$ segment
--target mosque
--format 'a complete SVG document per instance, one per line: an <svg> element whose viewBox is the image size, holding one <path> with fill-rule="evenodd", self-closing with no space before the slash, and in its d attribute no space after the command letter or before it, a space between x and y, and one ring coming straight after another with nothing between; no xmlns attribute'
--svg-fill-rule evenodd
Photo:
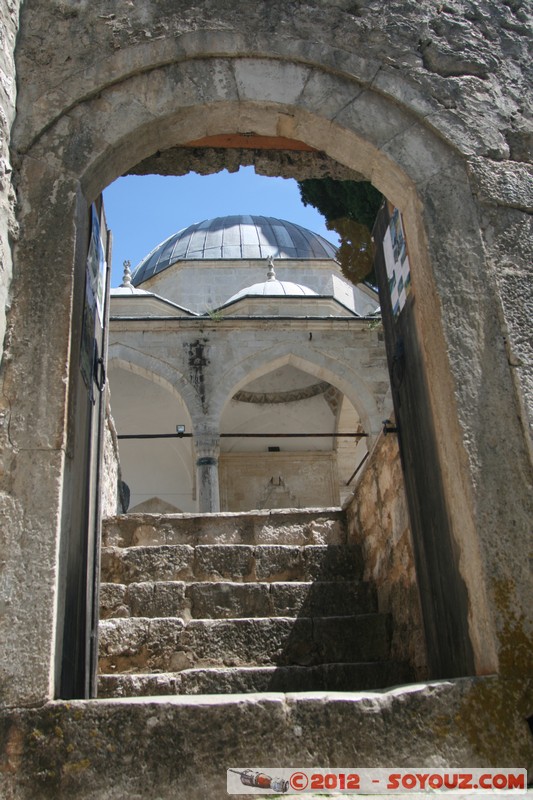
<svg viewBox="0 0 533 800"><path fill-rule="evenodd" d="M356 475L393 410L376 291L368 284L352 285L341 273L334 246L319 235L291 222L264 216L234 215L194 223L160 243L131 273L127 261L121 287L111 290L109 342L109 381L112 412L118 434L122 477L129 490L129 511L159 513L241 511L259 509L341 506L351 494Z"/></svg>

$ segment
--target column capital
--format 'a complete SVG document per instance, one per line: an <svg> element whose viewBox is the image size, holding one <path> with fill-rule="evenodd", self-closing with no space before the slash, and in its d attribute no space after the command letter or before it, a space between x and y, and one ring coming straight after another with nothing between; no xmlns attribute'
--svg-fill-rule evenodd
<svg viewBox="0 0 533 800"><path fill-rule="evenodd" d="M203 432L193 434L193 440L198 464L200 460L208 459L212 459L211 463L217 463L220 450L220 439L218 433L204 433Z"/></svg>

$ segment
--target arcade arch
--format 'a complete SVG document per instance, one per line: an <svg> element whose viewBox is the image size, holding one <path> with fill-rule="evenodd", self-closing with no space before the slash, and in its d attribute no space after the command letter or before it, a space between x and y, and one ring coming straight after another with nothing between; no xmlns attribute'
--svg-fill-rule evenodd
<svg viewBox="0 0 533 800"><path fill-rule="evenodd" d="M309 342L299 343L284 342L267 350L252 355L235 365L231 364L218 385L213 404L217 416L222 416L232 397L247 384L277 369L290 365L295 369L306 373L321 381L326 381L341 391L349 400L356 410L366 431L374 437L381 428L381 418L383 410L378 403L380 398L377 388L364 379L364 369L361 363L366 352L366 342L362 342L342 353L326 352L311 346ZM387 375L378 375L377 383L387 379Z"/></svg>
<svg viewBox="0 0 533 800"><path fill-rule="evenodd" d="M263 508L338 506L347 496L350 479L368 451L365 436L346 435L364 432L359 415L347 397L334 385L310 372L294 365L289 356L282 365L266 367L232 393L221 416L220 429L222 437L219 465L221 488L221 505L224 510L243 510Z"/></svg>
<svg viewBox="0 0 533 800"><path fill-rule="evenodd" d="M171 395L176 403L184 405L186 415L190 418L198 413L198 401L193 389L186 377L173 365L171 366L163 360L140 350L128 346L122 343L110 341L108 349L108 362L109 366L132 372L160 386Z"/></svg>
<svg viewBox="0 0 533 800"><path fill-rule="evenodd" d="M130 495L129 508L132 512L169 513L195 511L195 477L190 439L162 438L150 438L134 439L122 438L119 443L121 475L128 487ZM159 434L162 430L174 431L178 422L191 430L191 418L186 405L177 393L168 389L155 375L123 361L112 358L109 363L108 375L111 388L111 408L117 428L122 437L141 435Z"/></svg>

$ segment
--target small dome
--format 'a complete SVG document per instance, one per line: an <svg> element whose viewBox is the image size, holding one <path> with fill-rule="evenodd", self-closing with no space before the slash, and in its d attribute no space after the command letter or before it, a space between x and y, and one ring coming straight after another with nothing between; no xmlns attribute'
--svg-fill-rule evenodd
<svg viewBox="0 0 533 800"><path fill-rule="evenodd" d="M242 289L227 300L225 306L237 300L250 296L317 296L316 292L310 288L303 285L288 281L281 281L276 278L272 257L269 260L269 268L267 274L267 279L265 282L257 283Z"/></svg>
<svg viewBox="0 0 533 800"><path fill-rule="evenodd" d="M136 268L132 276L132 282L136 286L180 261L186 260L251 259L264 259L270 256L279 259L323 260L336 258L336 248L321 236L291 222L269 217L245 215L233 215L203 221L192 225L174 234L156 247Z"/></svg>

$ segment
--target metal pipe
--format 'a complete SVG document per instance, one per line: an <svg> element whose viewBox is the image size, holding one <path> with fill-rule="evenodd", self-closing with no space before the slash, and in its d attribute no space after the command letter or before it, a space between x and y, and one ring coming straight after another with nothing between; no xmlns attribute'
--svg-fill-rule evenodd
<svg viewBox="0 0 533 800"><path fill-rule="evenodd" d="M348 486L352 481L355 477L360 469L366 461L370 454L369 452L366 452L364 456L349 479L346 483L345 485Z"/></svg>
<svg viewBox="0 0 533 800"><path fill-rule="evenodd" d="M334 432L330 433L223 433L219 434L219 438L299 438L307 438L328 437L332 438L345 437L352 437L359 438L368 437L369 433L359 432ZM126 434L118 435L118 439L152 439L175 438L190 438L195 435L189 432L180 434L176 433L154 434Z"/></svg>

